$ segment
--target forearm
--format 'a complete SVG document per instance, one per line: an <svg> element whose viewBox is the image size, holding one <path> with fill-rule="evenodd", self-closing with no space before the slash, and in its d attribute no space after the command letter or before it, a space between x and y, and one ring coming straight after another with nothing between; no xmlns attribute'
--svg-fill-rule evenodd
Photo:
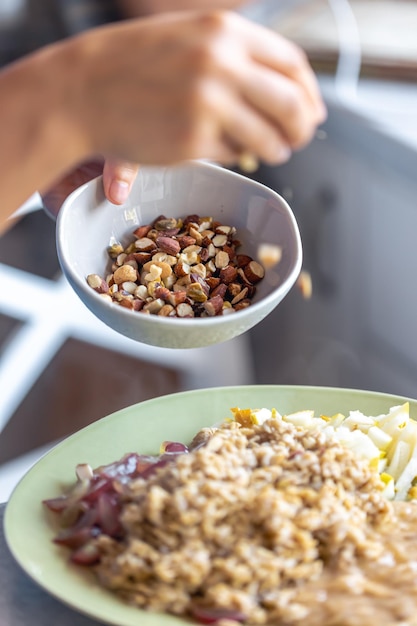
<svg viewBox="0 0 417 626"><path fill-rule="evenodd" d="M75 117L70 114L71 82L70 78L71 64L67 54L61 45L57 45L30 56L12 65L0 72L0 135L1 139L0 160L0 228L4 225L8 216L34 192L48 187L72 165L86 156L86 148L83 144L83 138L77 127Z"/></svg>

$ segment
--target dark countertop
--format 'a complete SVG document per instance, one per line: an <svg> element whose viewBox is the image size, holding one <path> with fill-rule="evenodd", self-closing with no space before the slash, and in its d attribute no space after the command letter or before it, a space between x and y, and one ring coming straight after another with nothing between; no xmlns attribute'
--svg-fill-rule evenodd
<svg viewBox="0 0 417 626"><path fill-rule="evenodd" d="M12 556L5 541L3 521L6 504L0 504L0 621L2 626L101 626L103 624L74 611L48 594L30 579L15 561Z"/></svg>

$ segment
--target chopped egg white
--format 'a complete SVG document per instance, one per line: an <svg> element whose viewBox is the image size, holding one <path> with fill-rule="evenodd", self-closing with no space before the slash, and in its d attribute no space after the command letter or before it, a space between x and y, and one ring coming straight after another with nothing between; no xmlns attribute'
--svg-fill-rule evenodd
<svg viewBox="0 0 417 626"><path fill-rule="evenodd" d="M262 408L258 409L231 409L236 419L254 424L262 424L269 419L276 418L286 421L306 430L319 429L328 436L335 438L343 445L369 461L371 467L378 471L384 486L384 495L391 500L417 499L417 422L410 418L408 401L401 405L392 407L386 415L368 416L357 410L352 411L346 416L340 413L329 416L322 415L318 416L311 410L303 410L283 416L275 409Z"/></svg>

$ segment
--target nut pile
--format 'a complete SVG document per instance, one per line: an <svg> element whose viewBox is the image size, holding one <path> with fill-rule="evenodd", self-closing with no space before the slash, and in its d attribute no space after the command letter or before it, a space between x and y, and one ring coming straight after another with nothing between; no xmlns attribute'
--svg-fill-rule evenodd
<svg viewBox="0 0 417 626"><path fill-rule="evenodd" d="M119 242L110 246L108 252L112 260L111 272L105 279L96 274L87 275L87 282L96 292L126 308L149 314L181 318L218 316L241 310L249 306L256 291L256 285L265 276L264 266L249 256L238 252L241 243L236 237L237 232L234 226L224 225L210 217L201 217L197 215L188 215L185 219L160 216L150 224L140 226L133 231L133 241L124 248Z"/></svg>

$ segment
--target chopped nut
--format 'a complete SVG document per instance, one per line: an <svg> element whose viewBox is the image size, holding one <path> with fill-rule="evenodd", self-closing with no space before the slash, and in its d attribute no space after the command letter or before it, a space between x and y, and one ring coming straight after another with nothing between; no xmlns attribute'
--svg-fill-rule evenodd
<svg viewBox="0 0 417 626"><path fill-rule="evenodd" d="M190 264L190 265L198 263L200 260L199 255L201 251L201 246L192 245L183 249L181 253L179 258L184 262Z"/></svg>
<svg viewBox="0 0 417 626"><path fill-rule="evenodd" d="M170 304L166 304L158 311L157 315L166 317L170 315L175 311L174 307Z"/></svg>
<svg viewBox="0 0 417 626"><path fill-rule="evenodd" d="M253 173L257 171L259 167L259 161L255 154L245 151L240 156L238 162L239 168L244 172L248 174Z"/></svg>
<svg viewBox="0 0 417 626"><path fill-rule="evenodd" d="M154 222L153 227L157 230L161 231L165 231L171 229L175 229L177 225L177 221L176 218L161 218Z"/></svg>
<svg viewBox="0 0 417 626"><path fill-rule="evenodd" d="M119 303L119 305L125 308L132 309L133 309L133 300L129 298L120 298Z"/></svg>
<svg viewBox="0 0 417 626"><path fill-rule="evenodd" d="M220 279L223 283L228 284L237 279L237 269L231 265L227 265L227 266L221 269L219 275Z"/></svg>
<svg viewBox="0 0 417 626"><path fill-rule="evenodd" d="M215 247L220 248L221 248L226 245L227 241L227 236L224 234L217 234L212 238L212 243Z"/></svg>
<svg viewBox="0 0 417 626"><path fill-rule="evenodd" d="M283 251L281 246L276 245L272 244L263 243L258 246L258 257L259 261L266 270L278 264L281 260Z"/></svg>
<svg viewBox="0 0 417 626"><path fill-rule="evenodd" d="M123 283L127 281L136 281L138 274L136 270L129 265L124 265L118 268L117 268L113 275L114 281L118 285Z"/></svg>
<svg viewBox="0 0 417 626"><path fill-rule="evenodd" d="M207 295L204 290L202 286L199 282L194 282L188 285L186 292L187 296L197 302L205 302L207 299Z"/></svg>
<svg viewBox="0 0 417 626"><path fill-rule="evenodd" d="M161 251L157 251L159 252L156 252L151 255L154 262L162 262L167 263L171 266L174 266L177 262L177 257Z"/></svg>
<svg viewBox="0 0 417 626"><path fill-rule="evenodd" d="M306 299L310 299L312 296L313 289L311 276L310 273L305 270L302 270L297 280L296 284L302 295Z"/></svg>
<svg viewBox="0 0 417 626"><path fill-rule="evenodd" d="M146 271L142 273L141 278L145 283L162 280L161 276L162 272L162 269L157 265L151 262L150 261L151 264L149 270L149 272L146 272Z"/></svg>
<svg viewBox="0 0 417 626"><path fill-rule="evenodd" d="M216 287L214 288L211 294L212 297L220 296L223 299L225 296L227 289L227 285L223 283L221 283Z"/></svg>
<svg viewBox="0 0 417 626"><path fill-rule="evenodd" d="M135 242L135 248L140 251L145 252L151 251L156 249L156 245L155 241L154 241L148 237L142 237L144 238L137 239Z"/></svg>
<svg viewBox="0 0 417 626"><path fill-rule="evenodd" d="M234 260L236 257L236 252L235 248L227 244L223 246L222 250L228 254L229 256L230 261L234 261Z"/></svg>
<svg viewBox="0 0 417 626"><path fill-rule="evenodd" d="M180 304L176 307L177 316L182 318L187 317L194 317L194 313L193 309L191 305L185 302Z"/></svg>
<svg viewBox="0 0 417 626"><path fill-rule="evenodd" d="M245 254L239 254L236 256L236 260L238 268L243 268L250 263L253 259L249 256Z"/></svg>
<svg viewBox="0 0 417 626"><path fill-rule="evenodd" d="M200 218L197 214L191 214L187 216L186 216L184 220L183 221L184 226L188 226L191 223L197 224L198 226L198 222Z"/></svg>
<svg viewBox="0 0 417 626"><path fill-rule="evenodd" d="M135 239L124 248L118 242L108 248L109 255L113 260L110 273L104 282L99 275L89 275L86 280L91 287L108 294L109 298L128 308L148 314L157 314L170 317L205 317L224 314L246 307L255 293L254 283L260 281L265 268L247 255L237 254L236 250L241 244L235 236L236 227L224 225L210 217L201 217L189 214L185 219L168 218L161 214L152 224L138 226L133 232Z"/></svg>
<svg viewBox="0 0 417 626"><path fill-rule="evenodd" d="M250 299L247 298L240 301L234 305L234 309L232 310L237 311L242 310L250 306L251 302Z"/></svg>
<svg viewBox="0 0 417 626"><path fill-rule="evenodd" d="M125 265L129 265L135 269L137 271L139 267L137 262L133 257L132 259L132 255L126 255L125 261L124 263Z"/></svg>
<svg viewBox="0 0 417 626"><path fill-rule="evenodd" d="M177 278L173 272L172 274L164 279L163 280L165 287L166 287L171 290L172 290L177 280Z"/></svg>
<svg viewBox="0 0 417 626"><path fill-rule="evenodd" d="M207 274L206 266L202 263L198 263L198 264L192 266L192 274L196 274L203 279L205 279Z"/></svg>
<svg viewBox="0 0 417 626"><path fill-rule="evenodd" d="M190 265L184 261L180 258L174 269L174 271L175 275L179 277L183 277L189 274L191 270Z"/></svg>
<svg viewBox="0 0 417 626"><path fill-rule="evenodd" d="M103 280L99 275L95 274L91 274L87 276L87 282L97 293L104 294L108 293L109 289L109 286L106 281Z"/></svg>
<svg viewBox="0 0 417 626"><path fill-rule="evenodd" d="M228 225L220 225L216 227L215 232L220 234L224 234L228 236L229 237L235 234L236 232L236 228Z"/></svg>
<svg viewBox="0 0 417 626"><path fill-rule="evenodd" d="M171 266L167 263L162 261L153 261L153 259L144 264L143 269L147 272L156 272L156 269L152 270L153 267L156 267L160 269L160 275L162 279L166 278L172 274L172 270Z"/></svg>
<svg viewBox="0 0 417 626"><path fill-rule="evenodd" d="M133 255L138 264L138 265L142 265L148 261L152 258L152 256L150 252L134 252Z"/></svg>
<svg viewBox="0 0 417 626"><path fill-rule="evenodd" d="M202 245L203 237L199 230L193 226L190 226L189 231L189 236L195 239L195 244L196 244L200 246Z"/></svg>
<svg viewBox="0 0 417 626"><path fill-rule="evenodd" d="M174 285L174 290L180 290L184 289L192 282L189 274L186 275L178 279Z"/></svg>
<svg viewBox="0 0 417 626"><path fill-rule="evenodd" d="M200 232L204 232L203 231L211 228L213 223L213 221L211 217L201 217L203 218L199 218L199 225L198 227Z"/></svg>
<svg viewBox="0 0 417 626"><path fill-rule="evenodd" d="M140 239L147 236L152 226L148 225L142 225L137 228L133 231L133 235L138 239Z"/></svg>
<svg viewBox="0 0 417 626"><path fill-rule="evenodd" d="M232 299L236 297L239 293L241 293L243 287L241 283L233 282L224 287L228 288L227 289L227 291Z"/></svg>
<svg viewBox="0 0 417 626"><path fill-rule="evenodd" d="M232 306L243 300L246 296L248 290L247 287L245 287L233 298L231 302Z"/></svg>
<svg viewBox="0 0 417 626"><path fill-rule="evenodd" d="M142 310L145 304L145 300L135 298L132 302L132 306L133 310L138 311Z"/></svg>
<svg viewBox="0 0 417 626"><path fill-rule="evenodd" d="M148 294L148 298L156 298L155 291L162 286L158 279L153 281L150 281L147 285Z"/></svg>
<svg viewBox="0 0 417 626"><path fill-rule="evenodd" d="M216 268L221 269L226 267L229 263L230 259L229 260L229 255L225 252L221 250L215 255L215 259L214 261Z"/></svg>
<svg viewBox="0 0 417 626"><path fill-rule="evenodd" d="M171 237L164 236L160 236L156 238L156 244L160 250L170 255L174 256L179 253L180 249L180 245L178 241Z"/></svg>
<svg viewBox="0 0 417 626"><path fill-rule="evenodd" d="M136 282L132 281L124 281L121 286L124 291L128 293L134 294L134 293L137 288L137 286Z"/></svg>
<svg viewBox="0 0 417 626"><path fill-rule="evenodd" d="M211 290L215 289L220 283L220 277L219 277L210 276L205 278L206 282Z"/></svg>
<svg viewBox="0 0 417 626"><path fill-rule="evenodd" d="M246 265L243 270L246 277L249 282L253 284L260 281L264 277L265 273L263 266L259 263L255 261L252 261Z"/></svg>
<svg viewBox="0 0 417 626"><path fill-rule="evenodd" d="M144 300L149 296L148 289L146 285L142 285L137 286L133 294L136 298Z"/></svg>
<svg viewBox="0 0 417 626"><path fill-rule="evenodd" d="M217 252L216 248L212 242L210 240L210 242L207 248L207 253L209 257L215 257L215 256Z"/></svg>
<svg viewBox="0 0 417 626"><path fill-rule="evenodd" d="M184 303L187 298L187 294L185 290L180 290L172 292L171 292L167 299L169 303L175 307L179 304Z"/></svg>
<svg viewBox="0 0 417 626"><path fill-rule="evenodd" d="M121 266L123 265L125 260L127 256L127 254L123 252L124 253L119 254L116 259L116 265L120 267Z"/></svg>
<svg viewBox="0 0 417 626"><path fill-rule="evenodd" d="M223 298L219 295L217 295L212 297L204 303L204 308L206 312L209 316L215 316L219 314L222 310L223 306Z"/></svg>
<svg viewBox="0 0 417 626"><path fill-rule="evenodd" d="M152 314L158 314L159 312L165 304L163 300L159 299L155 299L150 302L145 303L142 309L144 311L148 312Z"/></svg>
<svg viewBox="0 0 417 626"><path fill-rule="evenodd" d="M207 263L206 265L207 271L213 274L216 272L217 268L213 259L210 259Z"/></svg>
<svg viewBox="0 0 417 626"><path fill-rule="evenodd" d="M119 243L115 243L108 247L108 253L111 258L115 259L120 253L124 252L123 245Z"/></svg>
<svg viewBox="0 0 417 626"><path fill-rule="evenodd" d="M183 249L189 246L194 245L196 244L196 240L192 237L188 235L184 235L177 238L178 243L180 244L180 248Z"/></svg>
<svg viewBox="0 0 417 626"><path fill-rule="evenodd" d="M171 292L170 291L169 289L163 286L159 286L157 287L156 287L153 294L155 298L161 299L165 301L167 301Z"/></svg>

